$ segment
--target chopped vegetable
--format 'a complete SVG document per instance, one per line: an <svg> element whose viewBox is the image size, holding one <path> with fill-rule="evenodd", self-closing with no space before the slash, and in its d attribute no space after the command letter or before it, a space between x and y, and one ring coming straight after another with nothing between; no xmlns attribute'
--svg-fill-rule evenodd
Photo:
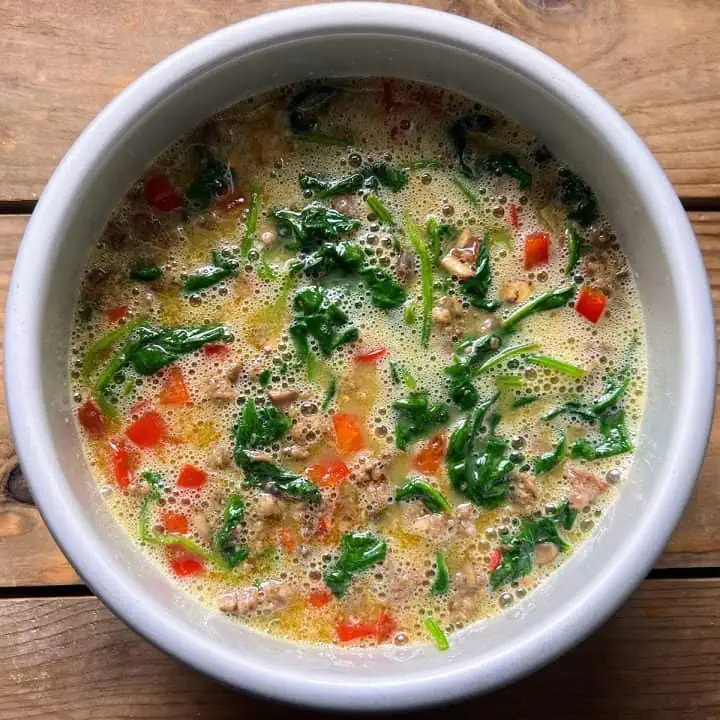
<svg viewBox="0 0 720 720"><path fill-rule="evenodd" d="M625 420L624 412L605 411L600 417L600 433L603 439L595 445L586 439L577 440L572 446L571 453L572 458L582 458L588 460L596 460L630 452L634 449Z"/></svg>
<svg viewBox="0 0 720 720"><path fill-rule="evenodd" d="M431 318L433 303L433 288L432 265L427 246L414 222L410 217L406 215L405 220L406 231L412 245L420 260L423 318L421 337L421 345L426 348L429 344L432 322Z"/></svg>
<svg viewBox="0 0 720 720"><path fill-rule="evenodd" d="M426 617L424 621L424 626L428 631L436 645L437 649L440 651L445 651L449 649L449 642L446 635L433 617Z"/></svg>
<svg viewBox="0 0 720 720"><path fill-rule="evenodd" d="M307 470L307 474L308 478L321 488L338 487L350 474L350 470L344 461L338 457L324 457L315 461Z"/></svg>
<svg viewBox="0 0 720 720"><path fill-rule="evenodd" d="M393 407L396 412L395 436L397 449L405 450L411 442L426 435L440 425L446 423L449 419L449 409L445 404L437 403L430 403L428 391L416 391L410 393L406 399L399 400L393 403Z"/></svg>
<svg viewBox="0 0 720 720"><path fill-rule="evenodd" d="M107 318L110 323L117 323L125 319L128 315L130 309L126 306L119 306L111 308L107 311Z"/></svg>
<svg viewBox="0 0 720 720"><path fill-rule="evenodd" d="M121 439L117 440L113 440L108 443L108 447L115 481L122 490L127 489L131 482L132 478L132 471L129 453L125 442Z"/></svg>
<svg viewBox="0 0 720 720"><path fill-rule="evenodd" d="M105 418L96 404L89 398L77 409L78 420L80 424L90 437L95 439L103 436L107 429L107 424Z"/></svg>
<svg viewBox="0 0 720 720"><path fill-rule="evenodd" d="M375 363L384 358L387 354L387 349L383 347L379 347L377 348L358 352L353 356L355 361L359 363Z"/></svg>
<svg viewBox="0 0 720 720"><path fill-rule="evenodd" d="M480 207L480 202L476 194L466 185L460 181L454 178L453 182L460 191L461 193L470 204L476 207Z"/></svg>
<svg viewBox="0 0 720 720"><path fill-rule="evenodd" d="M246 401L241 415L235 427L234 443L236 452L242 450L255 449L268 446L282 438L289 429L292 422L289 417L272 406L264 406L258 409L253 399Z"/></svg>
<svg viewBox="0 0 720 720"><path fill-rule="evenodd" d="M412 479L407 481L395 492L395 501L412 500L417 499L421 501L427 510L432 513L437 512L451 513L452 508L447 499L435 488L425 481L418 479Z"/></svg>
<svg viewBox="0 0 720 720"><path fill-rule="evenodd" d="M471 373L475 376L480 375L514 357L532 352L539 346L535 343L523 343L523 344L506 348L487 360L475 370Z"/></svg>
<svg viewBox="0 0 720 720"><path fill-rule="evenodd" d="M490 264L489 243L489 236L488 233L480 244L478 252L475 271L475 275L464 282L460 286L462 292L469 300L474 307L490 312L495 310L502 304L497 300L488 300L487 296L492 279L492 273Z"/></svg>
<svg viewBox="0 0 720 720"><path fill-rule="evenodd" d="M526 395L517 397L512 403L511 406L514 409L524 407L533 403L538 399L538 395Z"/></svg>
<svg viewBox="0 0 720 720"><path fill-rule="evenodd" d="M534 467L534 471L536 475L546 474L550 472L560 464L566 456L567 446L566 436L564 435L553 450L544 454L535 460Z"/></svg>
<svg viewBox="0 0 720 720"><path fill-rule="evenodd" d="M447 439L444 433L438 433L427 441L415 456L412 461L413 467L425 474L435 474L439 470L447 448Z"/></svg>
<svg viewBox="0 0 720 720"><path fill-rule="evenodd" d="M557 371L570 377L581 379L587 375L587 371L569 363L545 356L537 355L528 355L525 360L532 364L540 366Z"/></svg>
<svg viewBox="0 0 720 720"><path fill-rule="evenodd" d="M327 208L318 203L312 203L299 212L283 209L272 212L270 216L275 222L280 230L292 239L301 250L311 251L319 244L325 241L338 239L344 234L360 228L360 221L350 218L335 210Z"/></svg>
<svg viewBox="0 0 720 720"><path fill-rule="evenodd" d="M550 237L549 233L543 232L536 232L526 236L524 242L524 270L530 270L539 265L548 264L550 255Z"/></svg>
<svg viewBox="0 0 720 720"><path fill-rule="evenodd" d="M431 588L431 594L434 596L444 595L449 591L450 579L444 553L440 552L436 552L436 572L435 579Z"/></svg>
<svg viewBox="0 0 720 720"><path fill-rule="evenodd" d="M163 271L162 267L148 260L140 260L132 268L130 272L130 279L143 282L151 282L163 276Z"/></svg>
<svg viewBox="0 0 720 720"><path fill-rule="evenodd" d="M372 212L382 224L389 225L393 225L393 218L389 211L376 195L371 195L366 198L366 202Z"/></svg>
<svg viewBox="0 0 720 720"><path fill-rule="evenodd" d="M337 598L344 595L351 583L355 573L360 572L382 562L385 558L387 551L386 541L369 532L349 532L342 537L340 545L340 554L335 560L325 571L323 575L325 582Z"/></svg>
<svg viewBox="0 0 720 720"><path fill-rule="evenodd" d="M597 220L599 213L596 199L590 187L578 176L569 169L565 168L560 170L559 175L560 196L561 200L568 208L567 217L583 228L587 227Z"/></svg>
<svg viewBox="0 0 720 720"><path fill-rule="evenodd" d="M182 407L190 403L190 395L181 369L176 366L172 366L169 370L168 375L160 392L159 399L159 404L176 407Z"/></svg>
<svg viewBox="0 0 720 720"><path fill-rule="evenodd" d="M184 206L189 212L198 213L205 211L216 201L234 190L234 175L231 167L226 163L219 160L206 148L202 147L200 150L201 154L199 171L187 188L185 193Z"/></svg>
<svg viewBox="0 0 720 720"><path fill-rule="evenodd" d="M330 379L328 385L323 401L321 408L322 412L327 412L331 405L336 395L337 391L337 378L333 375Z"/></svg>
<svg viewBox="0 0 720 720"><path fill-rule="evenodd" d="M292 99L289 106L289 120L291 128L297 133L303 133L315 131L320 117L338 97L340 92L337 88L319 85L309 87L295 95Z"/></svg>
<svg viewBox="0 0 720 720"><path fill-rule="evenodd" d="M311 591L308 597L308 604L315 608L319 608L324 606L332 601L334 596L329 590L320 588L318 588Z"/></svg>
<svg viewBox="0 0 720 720"><path fill-rule="evenodd" d="M445 241L454 239L457 234L457 228L452 225L441 223L435 218L431 216L426 225L426 234L429 240L432 253L432 257L435 265L438 264L443 253L443 245Z"/></svg>
<svg viewBox="0 0 720 720"><path fill-rule="evenodd" d="M164 213L172 212L180 207L182 203L182 198L175 190L167 178L161 175L155 175L146 178L143 187L145 200L152 209L157 212Z"/></svg>
<svg viewBox="0 0 720 720"><path fill-rule="evenodd" d="M350 455L364 448L365 444L364 434L361 421L357 415L346 413L335 413L332 417L336 443L339 452L345 456Z"/></svg>
<svg viewBox="0 0 720 720"><path fill-rule="evenodd" d="M139 447L147 449L151 449L156 447L166 439L167 435L167 426L164 420L160 414L154 411L151 411L144 414L137 419L125 430L125 434L133 443Z"/></svg>
<svg viewBox="0 0 720 720"><path fill-rule="evenodd" d="M522 320L535 313L547 311L563 307L574 297L577 289L575 285L569 285L553 291L549 291L538 296L523 305L503 320L501 327L504 331L512 329Z"/></svg>
<svg viewBox="0 0 720 720"><path fill-rule="evenodd" d="M576 311L592 323L597 323L604 311L608 301L607 296L600 290L592 288L588 286L583 286L577 299L575 306Z"/></svg>
<svg viewBox="0 0 720 720"><path fill-rule="evenodd" d="M471 178L476 176L477 170L477 160L471 152L472 147L478 140L482 143L486 142L486 135L494 126L493 118L484 114L476 114L461 117L455 121L449 130L455 153L464 175Z"/></svg>
<svg viewBox="0 0 720 720"><path fill-rule="evenodd" d="M362 167L354 174L334 180L325 179L307 174L301 174L299 178L300 187L304 190L313 192L319 199L326 199L340 195L344 195L366 189L376 189L380 186L384 186L395 192L402 190L407 184L409 177L406 170L394 168L384 162L376 162Z"/></svg>
<svg viewBox="0 0 720 720"><path fill-rule="evenodd" d="M186 279L184 283L184 291L186 295L193 294L201 290L206 289L229 277L235 277L239 271L239 262L224 251L212 251L211 256L211 264L202 267L197 270Z"/></svg>
<svg viewBox="0 0 720 720"><path fill-rule="evenodd" d="M208 477L207 473L203 470L187 463L181 468L176 482L177 486L185 488L198 488L202 487L206 484Z"/></svg>
<svg viewBox="0 0 720 720"><path fill-rule="evenodd" d="M166 553L170 567L174 575L180 578L193 576L204 572L205 566L203 559L195 554L176 544L167 546Z"/></svg>
<svg viewBox="0 0 720 720"><path fill-rule="evenodd" d="M530 189L532 182L532 175L527 171L521 168L516 157L509 153L504 153L487 156L482 162L482 168L491 174L497 176L507 175L517 180L520 189L525 190Z"/></svg>
<svg viewBox="0 0 720 720"><path fill-rule="evenodd" d="M245 500L237 494L230 494L227 499L220 525L215 535L214 542L215 547L230 568L234 568L248 557L249 551L247 544L237 539L236 531L245 518Z"/></svg>
<svg viewBox="0 0 720 720"><path fill-rule="evenodd" d="M161 516L162 525L165 531L169 533L186 534L188 531L189 525L187 516L183 514L171 511L164 511Z"/></svg>
<svg viewBox="0 0 720 720"><path fill-rule="evenodd" d="M565 270L566 277L571 277L575 271L577 264L582 256L590 249L589 245L583 242L583 238L574 222L568 222L565 230L565 234L568 250L568 261Z"/></svg>

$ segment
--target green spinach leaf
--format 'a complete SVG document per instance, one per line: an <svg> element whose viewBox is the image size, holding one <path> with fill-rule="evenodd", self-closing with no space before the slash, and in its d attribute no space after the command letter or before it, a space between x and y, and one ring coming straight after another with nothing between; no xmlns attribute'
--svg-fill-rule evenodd
<svg viewBox="0 0 720 720"><path fill-rule="evenodd" d="M288 109L290 126L295 133L305 133L315 131L320 117L340 95L340 90L328 86L316 85L304 89L293 96Z"/></svg>
<svg viewBox="0 0 720 720"><path fill-rule="evenodd" d="M440 552L436 552L436 572L435 579L431 588L431 594L434 596L438 596L446 594L449 590L450 582L449 573L444 553Z"/></svg>
<svg viewBox="0 0 720 720"><path fill-rule="evenodd" d="M249 549L247 543L240 540L236 537L236 531L238 527L245 519L245 500L237 494L231 494L228 498L224 509L221 523L214 538L215 548L231 569L247 558L249 554Z"/></svg>
<svg viewBox="0 0 720 720"><path fill-rule="evenodd" d="M596 221L599 216L597 201L592 190L580 177L567 168L559 170L559 185L561 201L568 207L568 219L575 222L582 227L586 228Z"/></svg>
<svg viewBox="0 0 720 720"><path fill-rule="evenodd" d="M130 279L141 282L151 282L158 279L163 276L163 270L161 266L149 260L145 259L137 262L132 268L130 272Z"/></svg>
<svg viewBox="0 0 720 720"><path fill-rule="evenodd" d="M321 243L328 240L338 240L343 234L356 230L360 227L360 221L350 218L335 210L327 208L318 203L312 203L299 212L283 209L272 212L271 216L280 231L290 236L300 249L306 251L314 250Z"/></svg>
<svg viewBox="0 0 720 720"><path fill-rule="evenodd" d="M395 492L395 501L412 500L420 500L428 511L432 513L437 513L441 512L450 513L452 509L451 505L441 492L425 481L417 478L408 480Z"/></svg>
<svg viewBox="0 0 720 720"><path fill-rule="evenodd" d="M340 554L330 566L324 571L324 581L336 597L344 595L351 583L354 575L384 561L387 551L387 545L385 541L367 530L366 532L350 532L344 535L340 544Z"/></svg>
<svg viewBox="0 0 720 720"><path fill-rule="evenodd" d="M416 391L410 393L406 399L399 400L393 403L393 407L396 412L395 434L396 438L396 447L401 450L405 450L412 441L425 436L439 425L446 423L450 417L448 405L437 403L430 403L428 391Z"/></svg>
<svg viewBox="0 0 720 720"><path fill-rule="evenodd" d="M564 434L561 439L552 451L545 453L534 461L534 471L536 475L546 474L550 472L564 460L567 452L567 440Z"/></svg>

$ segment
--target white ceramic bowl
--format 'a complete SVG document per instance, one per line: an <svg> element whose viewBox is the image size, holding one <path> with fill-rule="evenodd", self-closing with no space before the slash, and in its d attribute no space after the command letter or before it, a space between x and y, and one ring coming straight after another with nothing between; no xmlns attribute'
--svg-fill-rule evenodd
<svg viewBox="0 0 720 720"><path fill-rule="evenodd" d="M55 539L95 593L137 631L178 658L227 683L271 697L320 707L352 710L406 708L447 701L505 684L560 655L605 620L645 575L667 541L686 504L702 460L712 418L715 381L715 336L708 282L694 235L676 195L648 150L616 112L574 75L536 50L500 32L451 15L399 5L352 3L306 7L263 16L210 35L165 60L128 88L99 115L69 151L46 188L26 232L14 270L6 316L5 381L15 442L34 496ZM171 140L234 101L277 86L314 77L388 75L437 84L497 108L535 132L592 184L621 237L637 278L645 311L649 351L649 398L632 475L594 536L541 590L500 616L452 636L451 650L442 654L429 646L362 650L303 647L254 632L194 602L146 560L109 514L84 462L71 415L66 360L71 313L87 254L109 213L129 185Z"/></svg>

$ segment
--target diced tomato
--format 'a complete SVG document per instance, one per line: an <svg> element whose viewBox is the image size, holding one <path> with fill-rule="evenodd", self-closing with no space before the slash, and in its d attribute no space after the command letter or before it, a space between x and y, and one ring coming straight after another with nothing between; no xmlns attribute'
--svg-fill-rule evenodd
<svg viewBox="0 0 720 720"><path fill-rule="evenodd" d="M171 545L167 547L166 553L172 572L179 577L186 577L198 574L203 572L205 568L205 564L203 559L178 545Z"/></svg>
<svg viewBox="0 0 720 720"><path fill-rule="evenodd" d="M511 227L516 230L519 229L520 223L519 224L518 209L516 203L509 203L509 211Z"/></svg>
<svg viewBox="0 0 720 720"><path fill-rule="evenodd" d="M129 310L127 306L120 306L111 308L107 312L107 317L109 322L114 323L119 322L124 319L128 316Z"/></svg>
<svg viewBox="0 0 720 720"><path fill-rule="evenodd" d="M181 487L190 488L198 488L204 486L207 481L208 477L207 473L203 470L187 463L181 469L178 476L176 484Z"/></svg>
<svg viewBox="0 0 720 720"><path fill-rule="evenodd" d="M223 356L227 354L230 350L229 345L222 343L212 343L204 345L203 350L204 354L208 357L214 357Z"/></svg>
<svg viewBox="0 0 720 720"><path fill-rule="evenodd" d="M575 306L576 311L593 323L597 323L603 313L608 302L607 296L600 290L587 286L583 286L577 299Z"/></svg>
<svg viewBox="0 0 720 720"><path fill-rule="evenodd" d="M160 392L159 399L160 404L178 407L182 407L190 403L190 395L184 380L182 370L176 366L171 366L163 387Z"/></svg>
<svg viewBox="0 0 720 720"><path fill-rule="evenodd" d="M386 642L396 627L396 623L388 611L384 608L380 610L375 626L375 635L378 642Z"/></svg>
<svg viewBox="0 0 720 720"><path fill-rule="evenodd" d="M247 203L246 193L239 188L235 188L235 189L218 198L215 202L215 208L219 211L225 213L234 212L245 208Z"/></svg>
<svg viewBox="0 0 720 720"><path fill-rule="evenodd" d="M163 528L169 533L183 534L187 533L189 525L187 517L183 514L170 511L164 511L161 516Z"/></svg>
<svg viewBox="0 0 720 720"><path fill-rule="evenodd" d="M178 209L182 203L182 198L175 190L167 178L161 175L156 175L145 178L144 185L144 195L145 199L152 209L158 212L165 213Z"/></svg>
<svg viewBox="0 0 720 720"><path fill-rule="evenodd" d="M549 260L550 244L550 237L549 233L543 232L537 232L526 236L524 244L524 266L525 270L529 270L538 265L547 264Z"/></svg>
<svg viewBox="0 0 720 720"><path fill-rule="evenodd" d="M360 622L354 619L344 619L336 625L336 633L340 642L346 642L361 638L374 637L378 643L384 642L389 639L396 627L396 623L390 614L386 609L382 608L379 612L377 617L373 623Z"/></svg>
<svg viewBox="0 0 720 720"><path fill-rule="evenodd" d="M376 362L383 358L388 353L385 347L379 347L371 350L361 351L354 355L354 361L362 363L367 363Z"/></svg>
<svg viewBox="0 0 720 720"><path fill-rule="evenodd" d="M126 444L123 439L117 439L109 442L108 446L115 479L119 487L124 490L129 486L132 478L132 473L130 457Z"/></svg>
<svg viewBox="0 0 720 720"><path fill-rule="evenodd" d="M336 439L336 444L339 452L344 455L348 455L358 451L364 448L365 444L361 421L357 415L346 413L336 413L332 418Z"/></svg>
<svg viewBox="0 0 720 720"><path fill-rule="evenodd" d="M492 550L489 556L488 563L488 571L493 572L499 567L502 562L503 558L502 551L496 548L497 549Z"/></svg>
<svg viewBox="0 0 720 720"><path fill-rule="evenodd" d="M418 470L426 474L432 474L437 472L445 455L447 444L447 437L442 433L438 433L428 440L413 459L412 464Z"/></svg>
<svg viewBox="0 0 720 720"><path fill-rule="evenodd" d="M144 414L140 417L127 428L125 432L126 436L136 445L143 448L154 448L166 438L167 432L167 426L161 415L153 410Z"/></svg>
<svg viewBox="0 0 720 720"><path fill-rule="evenodd" d="M375 626L372 624L362 623L352 620L343 620L336 625L336 632L338 639L342 642L348 642L353 640L367 637L371 637L375 635Z"/></svg>
<svg viewBox="0 0 720 720"><path fill-rule="evenodd" d="M296 552L298 545L297 541L293 533L288 528L282 527L278 530L278 541L285 551L289 554L293 554Z"/></svg>
<svg viewBox="0 0 720 720"><path fill-rule="evenodd" d="M334 457L325 457L319 459L308 468L307 473L308 478L313 482L323 488L335 487L341 484L350 474L350 470L346 464L342 459Z"/></svg>
<svg viewBox="0 0 720 720"><path fill-rule="evenodd" d="M332 593L326 589L315 589L311 591L307 601L310 606L317 608L321 607L332 601L333 597Z"/></svg>
<svg viewBox="0 0 720 720"><path fill-rule="evenodd" d="M106 432L106 421L100 410L93 400L89 398L78 408L77 414L79 423L91 438L100 438Z"/></svg>

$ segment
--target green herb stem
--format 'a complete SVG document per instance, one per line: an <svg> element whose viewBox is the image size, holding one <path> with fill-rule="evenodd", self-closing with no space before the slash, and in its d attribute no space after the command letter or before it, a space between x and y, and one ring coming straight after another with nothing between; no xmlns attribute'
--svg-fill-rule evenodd
<svg viewBox="0 0 720 720"><path fill-rule="evenodd" d="M418 228L412 219L406 214L405 223L410 241L420 260L422 304L423 316L421 335L421 343L422 347L428 347L429 343L432 325L433 291L432 263L427 246L422 237Z"/></svg>
<svg viewBox="0 0 720 720"><path fill-rule="evenodd" d="M527 343L507 348L498 353L486 361L474 371L473 375L477 376L482 374L511 358L531 352L540 346L535 343Z"/></svg>
<svg viewBox="0 0 720 720"><path fill-rule="evenodd" d="M242 238L241 251L243 256L247 256L252 248L253 243L257 228L260 201L258 192L255 189L251 194L246 223L246 230Z"/></svg>
<svg viewBox="0 0 720 720"><path fill-rule="evenodd" d="M375 215L380 222L386 225L393 225L393 220L392 215L376 195L371 195L367 197L366 202L370 209Z"/></svg>
<svg viewBox="0 0 720 720"><path fill-rule="evenodd" d="M530 355L525 359L532 364L547 368L561 373L573 378L582 379L587 375L587 371L581 368L571 364L551 357L539 355Z"/></svg>
<svg viewBox="0 0 720 720"><path fill-rule="evenodd" d="M446 635L433 617L426 617L424 620L424 625L430 635L435 643L438 650L441 651L445 651L449 649L449 642Z"/></svg>

